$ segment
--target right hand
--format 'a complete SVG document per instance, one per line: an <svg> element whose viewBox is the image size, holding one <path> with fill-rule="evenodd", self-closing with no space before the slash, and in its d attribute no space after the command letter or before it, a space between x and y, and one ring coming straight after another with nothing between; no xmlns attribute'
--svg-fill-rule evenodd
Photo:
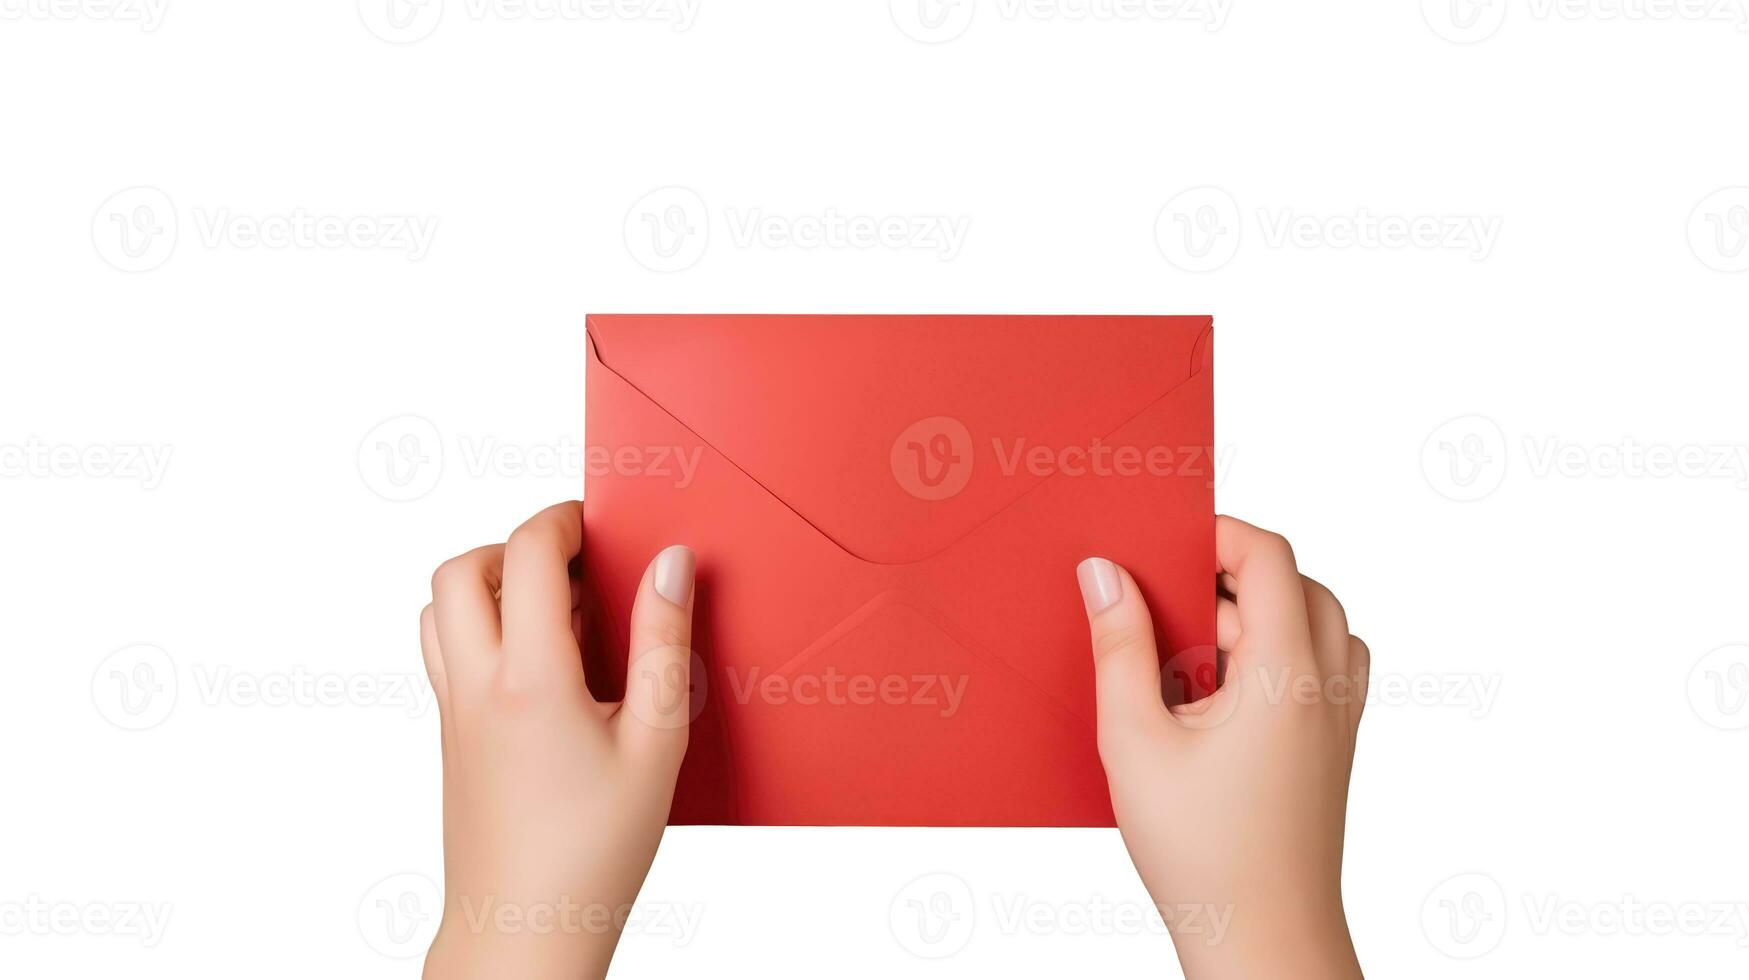
<svg viewBox="0 0 1749 980"><path fill-rule="evenodd" d="M1360 977L1342 903L1341 870L1347 791L1371 657L1365 644L1349 633L1344 610L1327 588L1300 574L1286 539L1225 516L1216 523L1219 566L1218 645L1228 663L1224 682L1214 696L1170 710L1163 701L1152 620L1130 574L1106 559L1087 559L1077 571L1090 621L1097 678L1098 741L1119 828L1144 883L1172 933L1186 976L1195 980L1225 977Z"/></svg>

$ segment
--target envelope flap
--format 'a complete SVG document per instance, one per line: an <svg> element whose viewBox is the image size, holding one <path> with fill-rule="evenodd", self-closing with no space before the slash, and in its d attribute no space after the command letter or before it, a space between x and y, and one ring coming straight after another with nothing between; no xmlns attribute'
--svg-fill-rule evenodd
<svg viewBox="0 0 1749 980"><path fill-rule="evenodd" d="M1040 483L1069 467L1114 466L1116 449L1099 440L1205 367L1213 319L1205 316L937 316L590 315L587 325L600 362L649 397L846 551L866 561L887 564L916 562L940 552ZM1170 453L1191 447L1128 447Z"/></svg>

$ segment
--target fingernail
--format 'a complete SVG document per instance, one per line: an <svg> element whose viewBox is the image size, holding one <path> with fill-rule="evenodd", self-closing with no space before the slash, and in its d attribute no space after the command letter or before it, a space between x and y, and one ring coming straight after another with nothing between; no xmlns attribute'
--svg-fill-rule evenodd
<svg viewBox="0 0 1749 980"><path fill-rule="evenodd" d="M683 545L674 545L663 550L657 557L653 577L653 583L656 590L662 597L679 606L685 606L690 597L694 582L695 556L691 549Z"/></svg>
<svg viewBox="0 0 1749 980"><path fill-rule="evenodd" d="M1077 576L1088 615L1094 615L1114 605L1121 597L1122 587L1116 566L1108 560L1101 558L1088 558L1077 567Z"/></svg>

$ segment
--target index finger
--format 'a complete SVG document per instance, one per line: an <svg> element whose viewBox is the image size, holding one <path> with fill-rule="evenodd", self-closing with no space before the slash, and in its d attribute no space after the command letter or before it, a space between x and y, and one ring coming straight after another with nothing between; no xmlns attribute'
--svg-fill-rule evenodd
<svg viewBox="0 0 1749 980"><path fill-rule="evenodd" d="M511 535L505 549L501 601L504 668L541 680L554 681L572 679L581 684L583 672L580 648L572 626L572 590L568 563L581 552L583 536L581 501L569 501L545 509L522 524Z"/></svg>
<svg viewBox="0 0 1749 980"><path fill-rule="evenodd" d="M1252 662L1305 667L1311 660L1310 628L1301 579L1290 543L1280 535L1224 515L1216 519L1216 551L1219 570L1232 576L1235 584L1243 656Z"/></svg>

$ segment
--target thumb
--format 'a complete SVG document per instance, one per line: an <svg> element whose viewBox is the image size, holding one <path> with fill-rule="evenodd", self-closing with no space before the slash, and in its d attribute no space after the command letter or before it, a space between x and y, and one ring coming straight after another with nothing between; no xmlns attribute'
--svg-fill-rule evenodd
<svg viewBox="0 0 1749 980"><path fill-rule="evenodd" d="M1077 576L1090 624L1096 676L1098 742L1102 759L1109 763L1114 756L1158 738L1172 724L1161 693L1161 675L1150 613L1131 576L1120 566L1104 558L1088 558L1077 567Z"/></svg>
<svg viewBox="0 0 1749 980"><path fill-rule="evenodd" d="M676 762L685 749L688 725L702 705L702 700L693 696L691 633L695 557L690 548L676 544L659 553L646 571L634 602L629 633L630 645L624 702L618 720L626 741L648 748L664 748L675 751Z"/></svg>

